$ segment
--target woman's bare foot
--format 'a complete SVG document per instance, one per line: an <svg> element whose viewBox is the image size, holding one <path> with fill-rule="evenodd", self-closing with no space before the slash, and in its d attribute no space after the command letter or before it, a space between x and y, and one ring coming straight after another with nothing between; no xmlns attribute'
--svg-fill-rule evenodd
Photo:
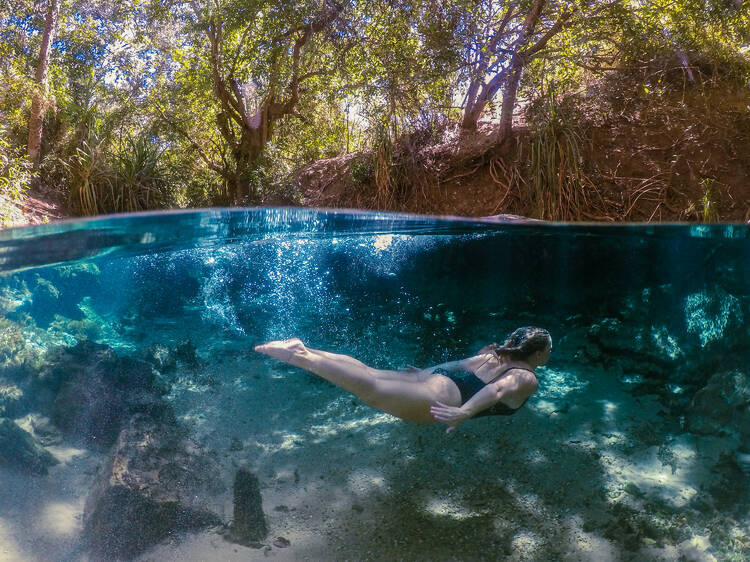
<svg viewBox="0 0 750 562"><path fill-rule="evenodd" d="M302 341L297 338L292 338L287 340L283 340L272 341L261 345L255 346L254 350L258 352L287 363L291 363L293 357L301 355L307 351Z"/></svg>

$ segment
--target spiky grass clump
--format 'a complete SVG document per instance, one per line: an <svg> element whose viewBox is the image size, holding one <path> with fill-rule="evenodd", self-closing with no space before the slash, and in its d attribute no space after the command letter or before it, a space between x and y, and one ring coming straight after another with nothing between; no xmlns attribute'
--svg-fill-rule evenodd
<svg viewBox="0 0 750 562"><path fill-rule="evenodd" d="M75 211L82 215L93 215L102 213L139 211L163 206L167 181L160 162L162 150L152 139L143 136L127 139L118 153L109 162L100 143L90 139L82 141L76 150L69 167L71 183L71 205Z"/></svg>
<svg viewBox="0 0 750 562"><path fill-rule="evenodd" d="M530 144L530 166L529 183L534 203L536 218L548 220L581 220L581 209L587 205L586 190L593 187L585 178L582 169L582 150L585 140L578 127L578 122L574 111L559 104L553 93L549 93L539 104L534 116L534 130Z"/></svg>

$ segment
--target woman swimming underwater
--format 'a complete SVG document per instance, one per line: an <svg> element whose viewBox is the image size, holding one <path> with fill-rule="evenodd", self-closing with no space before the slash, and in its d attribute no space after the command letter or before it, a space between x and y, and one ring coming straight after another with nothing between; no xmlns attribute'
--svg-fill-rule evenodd
<svg viewBox="0 0 750 562"><path fill-rule="evenodd" d="M551 337L546 330L534 327L523 327L514 331L502 345L492 344L481 349L476 355L462 360L445 363L424 369L411 367L403 371L375 369L349 356L308 348L297 338L281 341L274 341L254 347L256 351L311 372L354 394L371 406L405 420L420 423L443 422L449 433L467 419L488 415L513 415L539 387L534 369L546 363L552 350Z"/></svg>

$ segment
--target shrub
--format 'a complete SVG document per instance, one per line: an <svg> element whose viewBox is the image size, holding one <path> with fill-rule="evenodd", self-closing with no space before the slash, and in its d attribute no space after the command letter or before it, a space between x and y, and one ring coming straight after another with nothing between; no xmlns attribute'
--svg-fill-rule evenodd
<svg viewBox="0 0 750 562"><path fill-rule="evenodd" d="M5 227L9 220L7 205L19 202L25 198L31 179L31 172L30 165L23 154L19 150L14 150L4 136L4 130L0 129L0 222Z"/></svg>

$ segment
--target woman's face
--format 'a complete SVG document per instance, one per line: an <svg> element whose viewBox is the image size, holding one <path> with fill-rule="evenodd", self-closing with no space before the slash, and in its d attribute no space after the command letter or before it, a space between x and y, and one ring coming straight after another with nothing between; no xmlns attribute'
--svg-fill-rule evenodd
<svg viewBox="0 0 750 562"><path fill-rule="evenodd" d="M550 357L552 350L552 346L550 343L545 350L538 352L539 354L539 365L543 365L547 363Z"/></svg>

